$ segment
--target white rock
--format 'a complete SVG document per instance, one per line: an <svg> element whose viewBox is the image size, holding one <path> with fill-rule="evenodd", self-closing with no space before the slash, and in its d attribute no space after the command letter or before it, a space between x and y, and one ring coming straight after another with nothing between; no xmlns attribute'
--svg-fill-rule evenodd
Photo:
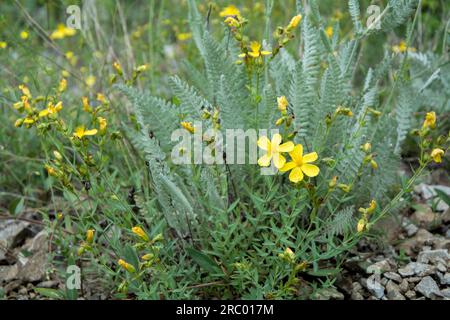
<svg viewBox="0 0 450 320"><path fill-rule="evenodd" d="M439 288L434 280L430 276L426 276L419 282L415 288L416 291L420 293L424 296L428 298L433 298L436 296L441 296L441 294Z"/></svg>

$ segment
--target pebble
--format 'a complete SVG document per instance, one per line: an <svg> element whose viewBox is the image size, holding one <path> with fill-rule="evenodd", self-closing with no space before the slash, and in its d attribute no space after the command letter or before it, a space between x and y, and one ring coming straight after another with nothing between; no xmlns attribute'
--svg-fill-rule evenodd
<svg viewBox="0 0 450 320"><path fill-rule="evenodd" d="M377 262L367 267L366 271L368 274L372 274L376 273L380 274L382 273L391 271L391 266L389 262L385 259Z"/></svg>
<svg viewBox="0 0 450 320"><path fill-rule="evenodd" d="M416 297L416 293L414 291L410 290L406 292L405 295L408 299L412 299Z"/></svg>
<svg viewBox="0 0 450 320"><path fill-rule="evenodd" d="M405 230L409 238L415 235L419 229L417 226L408 219L405 219L402 224L403 229Z"/></svg>
<svg viewBox="0 0 450 320"><path fill-rule="evenodd" d="M441 293L443 297L448 298L450 299L450 288L446 288L446 289L441 290Z"/></svg>
<svg viewBox="0 0 450 320"><path fill-rule="evenodd" d="M366 285L367 283L367 288L376 298L380 299L384 296L385 292L384 294L385 289L384 288L377 280L374 274L367 279Z"/></svg>
<svg viewBox="0 0 450 320"><path fill-rule="evenodd" d="M384 277L388 279L392 280L398 283L400 283L402 282L402 278L398 273L392 272L386 272L385 274L384 272Z"/></svg>
<svg viewBox="0 0 450 320"><path fill-rule="evenodd" d="M401 291L401 292L406 293L404 292L408 291L409 287L409 282L405 279L403 279L399 286L399 287Z"/></svg>
<svg viewBox="0 0 450 320"><path fill-rule="evenodd" d="M420 293L424 296L431 299L432 298L438 295L441 295L440 292L439 288L435 281L430 276L426 276L419 282L415 288L416 291Z"/></svg>
<svg viewBox="0 0 450 320"><path fill-rule="evenodd" d="M415 275L422 276L426 276L434 273L435 269L431 266L423 263L415 262L411 262L403 268L398 269L398 273L404 277L412 276Z"/></svg>
<svg viewBox="0 0 450 320"><path fill-rule="evenodd" d="M406 300L404 296L400 293L400 289L398 285L393 282L395 281L389 280L387 284L386 285L386 295L388 299L393 300Z"/></svg>
<svg viewBox="0 0 450 320"><path fill-rule="evenodd" d="M448 255L448 250L444 249L439 249L437 250L432 250L424 251L420 252L417 258L418 262L426 264L430 262L435 263L439 262L436 260L447 261L450 259L449 253Z"/></svg>

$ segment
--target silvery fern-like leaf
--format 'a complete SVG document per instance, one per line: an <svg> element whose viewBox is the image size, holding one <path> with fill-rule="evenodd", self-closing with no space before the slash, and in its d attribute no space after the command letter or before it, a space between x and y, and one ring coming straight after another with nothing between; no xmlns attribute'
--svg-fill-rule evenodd
<svg viewBox="0 0 450 320"><path fill-rule="evenodd" d="M357 33L361 33L363 29L362 26L360 18L360 9L359 0L349 0L348 4L349 8L350 15L352 19L356 32Z"/></svg>
<svg viewBox="0 0 450 320"><path fill-rule="evenodd" d="M174 76L170 78L170 85L173 91L176 96L180 101L180 105L182 114L189 119L200 119L202 112L202 108L212 109L211 104L203 97L192 87L182 80L177 76Z"/></svg>
<svg viewBox="0 0 450 320"><path fill-rule="evenodd" d="M333 218L328 225L328 233L332 236L338 235L342 235L349 231L354 225L354 208L353 206L347 207L335 213Z"/></svg>
<svg viewBox="0 0 450 320"><path fill-rule="evenodd" d="M408 18L412 16L417 7L419 3L419 0L389 0L387 7L388 12L384 16L381 21L381 30L385 31L389 31L405 23Z"/></svg>
<svg viewBox="0 0 450 320"><path fill-rule="evenodd" d="M297 74L293 84L293 99L292 104L295 117L295 127L298 132L296 137L303 138L312 135L313 122L311 118L317 103L316 87L318 82L320 67L320 58L321 50L318 30L312 26L307 17L303 21L302 29L304 42L304 53L301 65L301 72L299 72L298 66L296 72Z"/></svg>
<svg viewBox="0 0 450 320"><path fill-rule="evenodd" d="M197 5L195 0L188 0L188 20L193 37L198 50L203 56L205 52L203 42L203 36L205 32L205 23L202 18L198 10Z"/></svg>

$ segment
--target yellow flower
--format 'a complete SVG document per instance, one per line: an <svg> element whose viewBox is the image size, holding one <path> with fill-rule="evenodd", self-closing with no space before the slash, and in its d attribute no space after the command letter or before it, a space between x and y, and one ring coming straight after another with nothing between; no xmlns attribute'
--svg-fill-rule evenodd
<svg viewBox="0 0 450 320"><path fill-rule="evenodd" d="M378 169L378 165L376 161L372 159L371 159L370 163L371 167L375 170Z"/></svg>
<svg viewBox="0 0 450 320"><path fill-rule="evenodd" d="M319 167L310 163L315 161L319 158L316 152L308 153L310 154L303 155L303 145L299 144L295 146L293 151L288 154L291 156L292 161L285 164L280 170L282 172L286 172L292 170L289 176L289 180L294 183L297 183L303 180L304 174L310 177L314 177L318 175L320 171Z"/></svg>
<svg viewBox="0 0 450 320"><path fill-rule="evenodd" d="M123 74L123 70L122 67L119 62L117 62L117 61L113 63L113 66L116 71L119 75L122 75Z"/></svg>
<svg viewBox="0 0 450 320"><path fill-rule="evenodd" d="M231 16L230 16L226 18L224 22L230 27L238 28L240 26L240 22L235 18Z"/></svg>
<svg viewBox="0 0 450 320"><path fill-rule="evenodd" d="M119 265L126 270L131 273L135 273L136 271L134 267L133 266L122 259L119 259L118 262Z"/></svg>
<svg viewBox="0 0 450 320"><path fill-rule="evenodd" d="M445 151L439 148L432 149L431 156L436 163L441 163L442 161L442 156L444 155Z"/></svg>
<svg viewBox="0 0 450 320"><path fill-rule="evenodd" d="M24 122L24 119L20 118L16 120L14 126L17 128L21 127Z"/></svg>
<svg viewBox="0 0 450 320"><path fill-rule="evenodd" d="M287 30L289 31L297 27L301 21L302 19L302 15L300 14L295 16L291 19L291 20L288 26L287 25Z"/></svg>
<svg viewBox="0 0 450 320"><path fill-rule="evenodd" d="M24 40L28 39L29 35L29 34L28 32L24 30L25 31L21 31L20 34L20 38Z"/></svg>
<svg viewBox="0 0 450 320"><path fill-rule="evenodd" d="M410 52L415 52L416 50L416 49L412 47L408 48L407 44L403 39L398 45L394 45L392 48L393 52L397 53L397 54L406 52L407 50Z"/></svg>
<svg viewBox="0 0 450 320"><path fill-rule="evenodd" d="M76 65L78 59L74 54L72 51L69 51L65 53L65 56L69 61L71 65Z"/></svg>
<svg viewBox="0 0 450 320"><path fill-rule="evenodd" d="M338 107L335 112L338 115L342 115L350 117L354 116L353 115L353 113L350 108L342 107L343 106L338 106Z"/></svg>
<svg viewBox="0 0 450 320"><path fill-rule="evenodd" d="M177 39L180 41L184 41L188 40L192 38L192 33L181 33L177 34Z"/></svg>
<svg viewBox="0 0 450 320"><path fill-rule="evenodd" d="M241 19L241 15L239 10L236 6L232 5L230 5L226 7L219 13L220 17L226 17L233 16L239 18L237 19Z"/></svg>
<svg viewBox="0 0 450 320"><path fill-rule="evenodd" d="M97 119L99 123L99 129L101 133L104 133L106 130L107 125L107 121L106 119L102 117L98 117Z"/></svg>
<svg viewBox="0 0 450 320"><path fill-rule="evenodd" d="M28 87L22 84L21 86L20 84L18 88L22 91L23 95L27 97L27 98L31 98L32 96L30 91Z"/></svg>
<svg viewBox="0 0 450 320"><path fill-rule="evenodd" d="M376 209L377 205L376 200L372 199L370 203L369 208L368 207L366 212L369 214L371 213Z"/></svg>
<svg viewBox="0 0 450 320"><path fill-rule="evenodd" d="M284 111L286 111L288 105L288 101L286 97L284 96L282 96L277 98L278 109L283 112Z"/></svg>
<svg viewBox="0 0 450 320"><path fill-rule="evenodd" d="M140 73L140 72L144 72L144 71L148 70L149 65L147 64L143 64L145 65L141 65L136 68L136 71Z"/></svg>
<svg viewBox="0 0 450 320"><path fill-rule="evenodd" d="M271 141L265 136L263 136L256 142L261 149L266 151L267 153L258 160L258 164L263 167L268 167L273 158L273 163L276 168L280 169L285 165L286 161L285 157L280 153L286 152L290 152L294 150L294 146L293 142L289 141L283 144L281 144L282 139L281 135L277 133L278 134L274 134Z"/></svg>
<svg viewBox="0 0 450 320"><path fill-rule="evenodd" d="M92 75L89 75L86 79L86 81L85 82L88 87L93 87L95 85L96 81L96 77Z"/></svg>
<svg viewBox="0 0 450 320"><path fill-rule="evenodd" d="M48 165L45 165L45 169L46 169L48 174L51 176L57 177L58 175L58 173L56 169Z"/></svg>
<svg viewBox="0 0 450 320"><path fill-rule="evenodd" d="M66 27L64 24L58 24L57 29L51 33L50 38L54 40L59 39L63 39L63 38L72 36L76 34L76 30L71 28Z"/></svg>
<svg viewBox="0 0 450 320"><path fill-rule="evenodd" d="M436 115L434 111L433 112L429 112L426 114L424 122L422 128L428 128L434 129L436 125Z"/></svg>
<svg viewBox="0 0 450 320"><path fill-rule="evenodd" d="M367 153L370 152L372 147L370 143L368 142L366 143L362 146L362 150Z"/></svg>
<svg viewBox="0 0 450 320"><path fill-rule="evenodd" d="M65 78L61 79L61 80L58 87L58 91L62 93L63 92L67 89L67 80Z"/></svg>
<svg viewBox="0 0 450 320"><path fill-rule="evenodd" d="M89 104L89 99L86 97L82 97L83 109L83 111L88 112L92 112L92 109L90 105Z"/></svg>
<svg viewBox="0 0 450 320"><path fill-rule="evenodd" d="M84 126L80 126L76 128L74 134L73 132L73 136L78 138L81 139L85 136L91 136L97 134L97 129L86 130Z"/></svg>
<svg viewBox="0 0 450 320"><path fill-rule="evenodd" d="M108 102L105 96L101 93L97 93L97 101L98 101L103 104L107 104Z"/></svg>
<svg viewBox="0 0 450 320"><path fill-rule="evenodd" d="M95 230L91 229L89 229L88 231L87 229L86 236L86 242L90 244L92 244L93 243Z"/></svg>
<svg viewBox="0 0 450 320"><path fill-rule="evenodd" d="M132 232L138 236L139 237L146 242L150 241L149 240L149 238L145 231L140 227L137 226L132 228Z"/></svg>
<svg viewBox="0 0 450 320"><path fill-rule="evenodd" d="M70 74L67 70L63 70L62 69L61 74L64 78L68 78L70 75Z"/></svg>
<svg viewBox="0 0 450 320"><path fill-rule="evenodd" d="M154 254L150 253L148 254L146 254L141 257L142 260L147 261L152 260L154 258Z"/></svg>
<svg viewBox="0 0 450 320"><path fill-rule="evenodd" d="M0 49L5 49L7 46L7 42L3 41L0 41Z"/></svg>
<svg viewBox="0 0 450 320"><path fill-rule="evenodd" d="M334 32L333 27L329 26L325 29L325 32L327 36L327 37L331 38L333 36Z"/></svg>
<svg viewBox="0 0 450 320"><path fill-rule="evenodd" d="M358 222L357 227L357 232L360 233L367 229L367 221L365 217L361 218Z"/></svg>
<svg viewBox="0 0 450 320"><path fill-rule="evenodd" d="M295 254L288 246L283 253L279 254L279 257L291 263L295 261Z"/></svg>
<svg viewBox="0 0 450 320"><path fill-rule="evenodd" d="M54 149L53 154L55 158L56 159L60 161L64 158L62 156L59 152L55 150Z"/></svg>
<svg viewBox="0 0 450 320"><path fill-rule="evenodd" d="M250 47L251 51L247 54L253 58L257 58L261 56L264 56L272 54L272 52L268 51L261 51L261 47L262 47L260 43L256 41L252 41L250 44Z"/></svg>
<svg viewBox="0 0 450 320"><path fill-rule="evenodd" d="M39 112L39 118L45 117L49 115L56 115L58 112L62 110L62 102L60 101L55 105L54 106L52 102L49 102L47 108Z"/></svg>
<svg viewBox="0 0 450 320"><path fill-rule="evenodd" d="M195 131L195 129L191 122L188 122L184 121L180 123L182 127L188 131L193 134Z"/></svg>

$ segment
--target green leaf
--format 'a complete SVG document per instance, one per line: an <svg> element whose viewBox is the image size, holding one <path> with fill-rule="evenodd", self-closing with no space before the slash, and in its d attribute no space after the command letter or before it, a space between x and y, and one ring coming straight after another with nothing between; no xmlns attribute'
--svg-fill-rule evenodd
<svg viewBox="0 0 450 320"><path fill-rule="evenodd" d="M20 214L23 210L24 206L24 198L19 198L21 199L16 199L13 201L11 203L9 207L9 211L11 215L15 215L16 216Z"/></svg>
<svg viewBox="0 0 450 320"><path fill-rule="evenodd" d="M202 268L207 271L211 273L223 273L219 267L212 258L205 254L193 248L187 248L186 250L187 252L196 263Z"/></svg>
<svg viewBox="0 0 450 320"><path fill-rule="evenodd" d="M448 205L450 206L450 196L441 190L437 188L433 189L436 191L438 197Z"/></svg>
<svg viewBox="0 0 450 320"><path fill-rule="evenodd" d="M61 291L56 289L42 288L34 288L34 291L39 294L46 297L53 299L56 299L60 300L64 299L64 295Z"/></svg>

